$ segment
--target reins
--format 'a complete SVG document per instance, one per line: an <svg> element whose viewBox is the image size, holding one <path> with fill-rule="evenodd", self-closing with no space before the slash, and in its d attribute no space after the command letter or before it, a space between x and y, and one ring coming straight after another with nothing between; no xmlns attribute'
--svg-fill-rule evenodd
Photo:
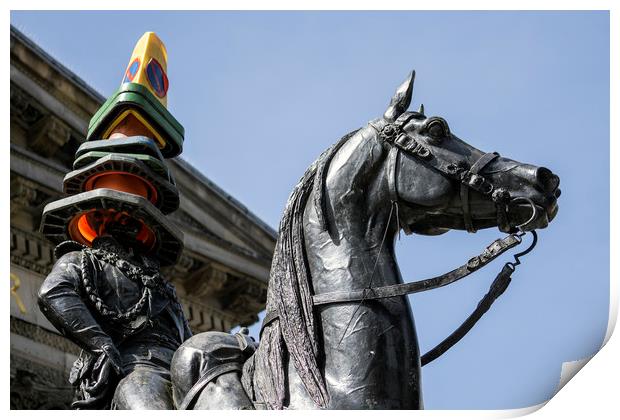
<svg viewBox="0 0 620 420"><path fill-rule="evenodd" d="M515 263L509 262L504 264L501 270L498 274L485 295L479 302L476 308L461 325L454 330L450 335L432 349L426 352L421 358L421 367L433 361L445 353L465 336L490 308L497 298L499 298L506 290L511 281L511 275L515 272L516 266L520 264L519 257L523 256L532 251L537 242L537 235L535 231L531 231L533 238L532 244L524 251L514 255ZM520 232L521 236L525 235L525 232Z"/></svg>
<svg viewBox="0 0 620 420"><path fill-rule="evenodd" d="M387 286L366 288L361 290L323 293L312 296L313 306L318 306L341 303L359 302L356 312L364 301L390 298L427 291L446 286L466 277L484 267L504 253L522 243L522 237L527 234L523 230L517 233L510 234L503 238L495 240L478 255L468 260L466 264L442 275L428 279ZM514 255L514 262L506 262L491 285L489 290L479 302L476 308L461 325L454 330L449 336L421 357L421 365L423 366L433 361L445 353L465 336L490 308L495 301L504 293L511 281L511 276L515 271L517 266L521 264L520 258L531 252L537 243L537 235L536 231L530 231L533 237L532 243L527 249ZM279 317L275 310L266 314L261 327L261 331L273 321ZM349 325L347 324L343 337Z"/></svg>
<svg viewBox="0 0 620 420"><path fill-rule="evenodd" d="M360 290L331 292L313 295L312 300L313 306L343 303L359 302L354 314L365 301L397 297L430 290L446 286L466 277L484 267L501 255L520 244L527 232L523 229L537 217L537 207L528 197L512 197L504 188L497 188L479 172L500 155L496 152L484 154L469 168L459 163L447 163L434 157L429 149L404 132L403 126L413 117L413 113L404 113L393 123L378 127L371 123L382 139L392 146L387 160L388 183L391 205L389 217L377 257L374 264L368 287ZM475 232L469 206L469 190L473 189L491 198L496 206L498 227L505 232L512 232L503 238L495 240L480 253L459 267L439 276L423 280L386 286L371 287L375 271L383 248L386 235L392 220L394 209L396 209L396 221L400 225L398 210L397 170L400 151L411 155L449 178L457 180L460 184L460 193L465 229L470 232ZM496 276L488 291L465 321L441 342L421 357L421 365L423 366L433 361L445 353L465 336L506 290L511 281L511 277L517 266L521 264L520 258L531 252L538 242L537 232L531 230L533 241L527 249L514 255L514 262L507 262ZM509 224L508 205L518 201L524 201L531 206L532 213L529 219L513 229ZM264 328L279 317L277 310L266 313L260 332L261 336ZM341 339L345 336L350 324L349 321ZM399 226L407 232L409 226Z"/></svg>

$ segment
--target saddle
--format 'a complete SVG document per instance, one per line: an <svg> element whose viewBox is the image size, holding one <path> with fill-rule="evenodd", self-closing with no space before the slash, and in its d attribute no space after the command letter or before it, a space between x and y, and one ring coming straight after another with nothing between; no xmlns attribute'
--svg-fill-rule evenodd
<svg viewBox="0 0 620 420"><path fill-rule="evenodd" d="M254 354L258 344L248 335L248 330L244 328L236 334L212 331L195 335L183 343L176 352L173 358L171 366L171 377L173 385L173 397L175 405L179 410L192 409L200 394L209 383L215 381L219 376L231 372L237 372L241 375L245 361Z"/></svg>

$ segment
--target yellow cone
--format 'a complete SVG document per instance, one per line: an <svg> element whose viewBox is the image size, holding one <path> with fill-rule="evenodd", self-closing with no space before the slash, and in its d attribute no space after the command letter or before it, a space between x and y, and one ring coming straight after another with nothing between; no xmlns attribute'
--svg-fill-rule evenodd
<svg viewBox="0 0 620 420"><path fill-rule="evenodd" d="M167 93L168 89L167 66L167 52L163 43L154 32L146 32L138 41L134 49L123 79L123 83L138 83L148 88L151 93L165 106L167 106Z"/></svg>

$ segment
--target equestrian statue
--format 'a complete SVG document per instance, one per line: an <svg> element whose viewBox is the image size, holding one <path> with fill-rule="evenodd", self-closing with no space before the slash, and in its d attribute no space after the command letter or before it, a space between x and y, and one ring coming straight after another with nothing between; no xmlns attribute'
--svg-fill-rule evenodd
<svg viewBox="0 0 620 420"><path fill-rule="evenodd" d="M43 312L60 331L84 349L69 379L79 388L75 408L262 409L422 409L420 369L454 346L507 288L520 259L536 245L536 229L545 228L558 212L559 178L552 171L479 150L457 138L444 118L426 115L423 107L410 112L415 73L411 73L396 91L383 115L345 136L319 156L292 191L282 217L270 273L265 316L257 343L244 328L239 333L207 332L192 336L172 285L161 276L158 267L175 263L182 248L182 234L163 216L178 207L178 193L162 159L180 154L184 131L161 103L168 85L163 44L150 32L136 46L121 88L92 119L87 140L76 153L75 170L65 177L65 190L73 195L45 207L41 230L57 244L58 261L42 287L38 298ZM520 246L531 235L530 245L502 267L485 296L464 323L428 353L421 356L408 294L444 287L480 269L510 249ZM461 266L437 277L404 283L395 256L395 241L401 230L408 234L439 235L453 229L472 231L496 227L505 234Z"/></svg>

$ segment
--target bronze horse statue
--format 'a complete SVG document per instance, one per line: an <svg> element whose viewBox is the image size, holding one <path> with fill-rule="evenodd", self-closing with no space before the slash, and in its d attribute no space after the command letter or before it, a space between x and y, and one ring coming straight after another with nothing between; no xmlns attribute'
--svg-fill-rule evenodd
<svg viewBox="0 0 620 420"><path fill-rule="evenodd" d="M180 408L355 409L423 409L420 385L421 361L415 325L408 298L390 293L378 299L359 292L402 287L403 282L394 254L395 237L402 228L406 233L438 235L453 229L473 231L497 226L503 232L528 231L545 227L556 216L559 179L552 171L477 150L453 134L444 118L426 116L422 106L418 112L407 112L413 96L414 71L397 90L383 116L346 135L313 162L291 193L282 218L268 285L267 312L258 346L243 334L203 333L190 339L176 352L172 367L175 401ZM234 347L242 349L245 356L232 356Z"/></svg>

